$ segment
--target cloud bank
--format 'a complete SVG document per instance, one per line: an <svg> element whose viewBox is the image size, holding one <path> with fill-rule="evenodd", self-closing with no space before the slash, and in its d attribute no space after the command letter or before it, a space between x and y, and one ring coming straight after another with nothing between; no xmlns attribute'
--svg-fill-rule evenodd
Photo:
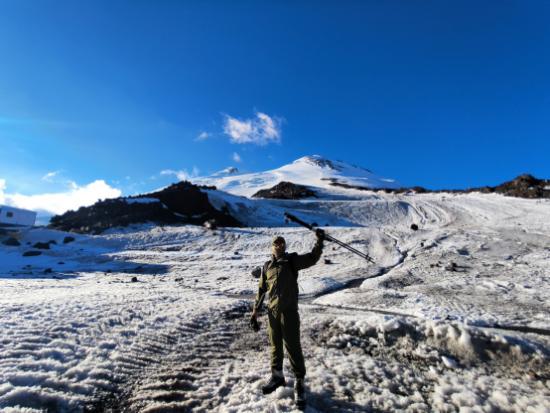
<svg viewBox="0 0 550 413"><path fill-rule="evenodd" d="M89 206L102 199L121 197L122 192L118 189L112 187L103 180L97 180L84 186L80 186L73 182L68 191L56 193L50 193L31 195L25 195L17 193L10 194L5 192L6 188L6 181L0 178L0 204L37 211L42 211L53 215L57 214L61 214L69 210L76 210L83 206Z"/></svg>
<svg viewBox="0 0 550 413"><path fill-rule="evenodd" d="M249 143L263 146L272 143L279 143L281 140L281 120L277 118L271 117L265 113L257 112L255 117L251 119L240 120L225 114L224 128L224 133L230 137L231 142L241 144Z"/></svg>

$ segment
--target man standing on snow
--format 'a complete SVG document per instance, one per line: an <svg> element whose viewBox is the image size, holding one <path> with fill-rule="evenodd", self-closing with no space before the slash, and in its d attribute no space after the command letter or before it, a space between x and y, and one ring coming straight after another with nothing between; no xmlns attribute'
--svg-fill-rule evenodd
<svg viewBox="0 0 550 413"><path fill-rule="evenodd" d="M266 292L269 292L268 313L268 331L271 349L271 362L272 374L270 380L262 388L263 394L269 394L286 383L283 373L283 343L286 350L296 379L294 391L296 404L300 407L305 406L304 378L306 372L300 340L300 323L298 311L298 271L313 266L320 258L323 248L324 230L316 229L317 241L311 252L301 255L294 253L286 253L286 243L284 238L280 236L274 238L272 242L272 259L265 263L259 281L259 286L250 321L252 326L257 326L257 314L263 302Z"/></svg>

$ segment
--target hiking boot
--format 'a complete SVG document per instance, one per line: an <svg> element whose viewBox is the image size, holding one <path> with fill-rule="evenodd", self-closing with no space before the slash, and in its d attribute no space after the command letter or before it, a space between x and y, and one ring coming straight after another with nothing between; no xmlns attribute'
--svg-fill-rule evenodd
<svg viewBox="0 0 550 413"><path fill-rule="evenodd" d="M302 409L305 408L306 402L304 383L304 379L302 378L297 378L295 382L294 389L294 395L295 403L298 409Z"/></svg>
<svg viewBox="0 0 550 413"><path fill-rule="evenodd" d="M280 371L274 370L270 379L266 384L262 386L262 391L264 395L270 394L271 393L281 386L285 386L286 382L284 377L282 371Z"/></svg>

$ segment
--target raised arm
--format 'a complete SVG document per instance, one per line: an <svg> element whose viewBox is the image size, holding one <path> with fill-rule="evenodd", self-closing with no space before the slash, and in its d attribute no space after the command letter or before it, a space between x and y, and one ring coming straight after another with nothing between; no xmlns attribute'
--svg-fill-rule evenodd
<svg viewBox="0 0 550 413"><path fill-rule="evenodd" d="M312 266L317 263L321 256L323 248L324 231L320 229L316 231L317 240L311 252L304 254L300 255L298 254L293 256L293 265L295 270L298 271Z"/></svg>

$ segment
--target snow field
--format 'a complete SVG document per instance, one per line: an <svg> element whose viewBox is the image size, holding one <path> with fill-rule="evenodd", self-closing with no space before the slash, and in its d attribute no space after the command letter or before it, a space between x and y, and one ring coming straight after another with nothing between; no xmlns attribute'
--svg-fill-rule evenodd
<svg viewBox="0 0 550 413"><path fill-rule="evenodd" d="M269 258L270 239L275 235L286 236L289 251L309 252L316 237L302 228L278 226L287 207L308 221L343 225L327 228L330 234L369 254L376 262L375 266L328 243L319 264L300 273L302 337L308 372L309 412L340 411L470 411L550 412L548 260L550 256L550 203L488 195L368 195L355 201L269 202L269 208L217 192L218 199L254 222L270 218L271 228L250 227L210 231L197 227L162 227L144 225L110 231L100 236L77 236L75 243L61 244L65 233L36 229L20 235L21 247L0 246L0 411L102 411L109 408L151 412L168 411L276 412L293 410L292 377L286 361L288 386L265 398L259 388L270 372L266 332L252 333L247 326L249 306L258 285L249 272ZM57 243L37 257L21 257L31 242L54 239ZM419 231L410 230L411 223L418 223ZM259 319L265 330L266 317Z"/></svg>

